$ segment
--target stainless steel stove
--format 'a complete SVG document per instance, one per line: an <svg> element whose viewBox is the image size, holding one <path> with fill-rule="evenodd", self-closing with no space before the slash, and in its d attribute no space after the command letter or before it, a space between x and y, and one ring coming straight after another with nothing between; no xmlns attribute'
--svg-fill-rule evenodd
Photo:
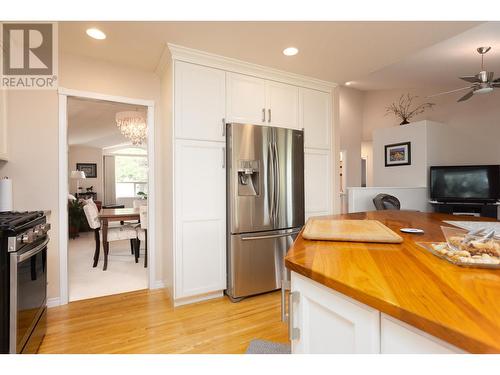
<svg viewBox="0 0 500 375"><path fill-rule="evenodd" d="M32 212L0 212L0 353L36 353L45 333L45 324L47 291L47 247L49 240L48 232L51 224L46 223L46 217L43 211L34 211Z"/></svg>

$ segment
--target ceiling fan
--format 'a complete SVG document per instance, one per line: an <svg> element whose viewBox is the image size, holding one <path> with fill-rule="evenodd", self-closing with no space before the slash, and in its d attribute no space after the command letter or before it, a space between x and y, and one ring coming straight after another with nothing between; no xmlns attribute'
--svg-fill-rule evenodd
<svg viewBox="0 0 500 375"><path fill-rule="evenodd" d="M475 94L485 94L491 92L495 88L500 88L500 78L494 79L494 72L489 72L484 69L484 56L489 50L490 52L491 47L480 47L476 50L481 56L481 70L478 74L470 76L463 76L459 78L465 81L472 83L472 85L458 89L440 93L434 95L428 96L428 98L460 91L470 89L470 91L459 99L457 102L461 102L469 99Z"/></svg>

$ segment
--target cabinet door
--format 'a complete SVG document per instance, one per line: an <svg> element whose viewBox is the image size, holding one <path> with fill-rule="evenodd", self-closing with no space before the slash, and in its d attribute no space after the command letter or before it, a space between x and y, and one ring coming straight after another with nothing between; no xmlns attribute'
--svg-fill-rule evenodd
<svg viewBox="0 0 500 375"><path fill-rule="evenodd" d="M175 299L213 292L220 291L226 288L226 207L225 196L226 186L225 181L224 144L219 142L177 140L175 148L175 282Z"/></svg>
<svg viewBox="0 0 500 375"><path fill-rule="evenodd" d="M381 354L448 354L465 353L463 350L443 341L420 330L385 314L381 314Z"/></svg>
<svg viewBox="0 0 500 375"><path fill-rule="evenodd" d="M266 81L262 79L234 73L227 73L227 112L228 122L246 123L255 124L265 124L267 119L266 106Z"/></svg>
<svg viewBox="0 0 500 375"><path fill-rule="evenodd" d="M299 89L295 86L271 81L267 81L267 105L266 120L269 125L295 129L299 128L298 119Z"/></svg>
<svg viewBox="0 0 500 375"><path fill-rule="evenodd" d="M305 149L304 158L305 171L304 172L305 196L305 206L306 220L311 216L327 215L332 214L332 175L329 150Z"/></svg>
<svg viewBox="0 0 500 375"><path fill-rule="evenodd" d="M291 290L295 295L292 311L290 324L293 324L297 338L292 340L292 354L331 354L380 353L380 314L377 310L353 300L333 290L300 275L292 271L291 278Z"/></svg>
<svg viewBox="0 0 500 375"><path fill-rule="evenodd" d="M175 123L175 138L206 140L220 141L224 141L225 95L225 72L220 70L183 62L175 61L175 109L174 113Z"/></svg>
<svg viewBox="0 0 500 375"><path fill-rule="evenodd" d="M300 88L300 103L299 108L300 128L304 128L305 148L312 148L329 149L331 141L331 94L312 89Z"/></svg>

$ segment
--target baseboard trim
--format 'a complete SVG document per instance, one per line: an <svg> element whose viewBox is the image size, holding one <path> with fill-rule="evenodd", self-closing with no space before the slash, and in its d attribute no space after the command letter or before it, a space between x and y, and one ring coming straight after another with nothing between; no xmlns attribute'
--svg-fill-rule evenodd
<svg viewBox="0 0 500 375"><path fill-rule="evenodd" d="M166 287L165 282L162 280L156 280L153 285L151 285L149 289L161 289Z"/></svg>
<svg viewBox="0 0 500 375"><path fill-rule="evenodd" d="M60 297L57 297L53 298L49 298L47 301L47 308L49 308L59 306L61 305Z"/></svg>
<svg viewBox="0 0 500 375"><path fill-rule="evenodd" d="M221 291L213 292L200 295L193 296L182 298L181 298L174 300L174 307L182 306L183 305L190 304L207 300L222 297L224 294L222 290Z"/></svg>

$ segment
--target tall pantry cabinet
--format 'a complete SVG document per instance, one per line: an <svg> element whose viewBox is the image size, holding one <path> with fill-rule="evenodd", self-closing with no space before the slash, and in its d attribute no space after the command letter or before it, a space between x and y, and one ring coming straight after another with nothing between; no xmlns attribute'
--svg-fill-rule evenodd
<svg viewBox="0 0 500 375"><path fill-rule="evenodd" d="M306 217L333 213L333 191L332 92L334 84L214 55L178 46L169 45L172 66L173 150L173 253L172 269L165 272L173 272L173 298L176 305L189 303L222 295L226 285L226 203L225 124L230 122L247 123L258 125L304 129L305 149L305 197Z"/></svg>

